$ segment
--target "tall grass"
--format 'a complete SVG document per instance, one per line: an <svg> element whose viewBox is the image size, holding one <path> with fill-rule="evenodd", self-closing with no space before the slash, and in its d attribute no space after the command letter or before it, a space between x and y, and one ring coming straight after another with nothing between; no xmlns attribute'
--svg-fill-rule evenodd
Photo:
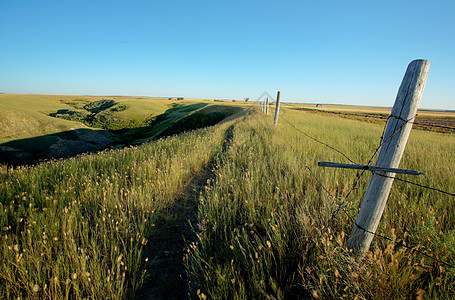
<svg viewBox="0 0 455 300"><path fill-rule="evenodd" d="M185 257L194 295L203 299L362 298L419 298L423 297L450 298L454 295L455 270L387 240L376 237L365 260L357 260L344 248L353 224L350 219L356 217L369 177L363 177L345 205L346 214L342 210L327 229L327 223L336 207L334 201L341 202L354 183L359 172L339 169L318 169L317 161L344 161L345 157L306 137L281 120L277 129L271 126L271 118L260 116L235 126L231 148L218 160L215 180L202 195L199 213L201 229L199 246L193 246ZM453 208L455 201L452 197L400 182L395 182L378 233L403 242L436 258L451 263L455 258ZM382 129L380 125L283 109L282 115L300 129L346 153L354 161L366 163L378 145ZM428 172L427 178L404 178L451 191L455 183L453 166L455 137L451 135L414 131L400 166Z"/></svg>
<svg viewBox="0 0 455 300"><path fill-rule="evenodd" d="M165 207L170 206L194 174L198 173L221 149L227 124L200 130L136 147L82 156L65 160L43 163L34 167L25 167L15 170L2 168L0 187L0 222L1 228L0 261L0 299L30 298L39 299L80 299L84 298L113 299L133 297L145 279L148 266L153 263L154 257L146 257L150 247L159 246L148 240L153 233L158 212Z"/></svg>
<svg viewBox="0 0 455 300"><path fill-rule="evenodd" d="M199 197L198 224L193 224L199 238L198 242L189 244L184 259L189 279L189 287L194 298L209 299L357 298L364 299L403 298L451 298L455 293L455 270L425 256L388 240L375 237L370 251L362 261L344 249L369 180L369 175L363 176L337 216L328 224L332 214L356 181L359 171L316 167L318 161L348 162L344 156L305 136L280 118L278 128L273 127L271 117L255 114L227 123L131 148L100 153L13 170L0 168L0 208L1 242L0 249L0 298L110 298L117 299L134 297L145 281L154 257L148 257L151 247L158 247L150 238L154 233L160 212L171 206L182 194L193 177L209 164L215 176L203 189ZM378 233L448 263L455 260L455 202L453 197L395 180ZM380 141L382 125L282 108L281 115L298 128L345 153L354 162L367 163ZM455 185L454 155L455 135L413 130L400 167L428 172L426 177L396 176L404 179L452 192Z"/></svg>

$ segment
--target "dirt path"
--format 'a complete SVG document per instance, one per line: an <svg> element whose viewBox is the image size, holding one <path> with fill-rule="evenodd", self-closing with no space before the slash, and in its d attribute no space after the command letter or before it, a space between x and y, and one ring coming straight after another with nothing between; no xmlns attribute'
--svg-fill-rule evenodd
<svg viewBox="0 0 455 300"><path fill-rule="evenodd" d="M150 300L159 299L189 299L189 293L186 272L183 262L184 251L187 245L197 241L197 237L195 232L198 228L198 220L197 216L198 210L199 197L201 193L207 185L212 184L216 176L213 171L214 163L212 160L200 173L195 174L180 197L176 199L172 206L166 208L159 212L160 217L155 224L156 231L149 240L150 244L154 246L146 252L146 256L156 258L154 262L147 271L150 275L141 292L137 295L136 299L146 299ZM232 142L233 134L233 125L227 129L222 149L224 153Z"/></svg>

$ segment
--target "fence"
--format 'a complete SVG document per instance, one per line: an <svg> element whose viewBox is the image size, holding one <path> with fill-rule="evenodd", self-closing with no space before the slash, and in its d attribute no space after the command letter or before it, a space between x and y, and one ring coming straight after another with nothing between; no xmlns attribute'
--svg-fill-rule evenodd
<svg viewBox="0 0 455 300"><path fill-rule="evenodd" d="M336 207L324 227L323 232L328 229L338 215L341 210L354 226L347 247L363 254L367 251L373 237L385 239L407 249L421 254L444 265L455 269L455 265L441 260L423 251L421 246L410 246L389 237L376 233L376 229L378 225L394 179L423 188L455 197L455 194L450 192L395 177L395 173L405 173L418 175L423 173L417 171L397 169L405 144L413 123L419 101L422 94L428 72L429 62L420 60L412 62L409 66L402 83L391 115L387 119L378 147L374 151L366 165L359 165L340 150L310 135L279 114L281 92L278 92L274 120L275 127L279 118L302 135L336 152L355 165L342 165L362 170L355 180L351 188L346 194L341 202L337 203L336 199L324 185L311 167L302 162L311 175L322 188L334 201ZM360 210L359 216L356 221L347 211L345 206L350 196L366 173L370 170L373 174ZM371 206L371 198L378 198L382 198L379 210L374 212L376 224L370 225L368 217L373 214L371 209L365 210L364 202ZM398 155L392 159L388 169L384 169L384 153L389 156L385 150L396 148L397 143L401 144ZM281 136L298 158L298 152L282 134ZM266 112L266 102L259 104L263 112ZM370 165L378 154L378 160L375 167ZM301 108L285 102L286 107ZM384 185L388 186L384 190ZM403 134L405 138L403 143Z"/></svg>

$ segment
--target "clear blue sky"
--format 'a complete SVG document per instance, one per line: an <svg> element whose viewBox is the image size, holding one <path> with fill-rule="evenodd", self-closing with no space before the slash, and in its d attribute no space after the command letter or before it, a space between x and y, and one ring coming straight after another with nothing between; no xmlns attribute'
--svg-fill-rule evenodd
<svg viewBox="0 0 455 300"><path fill-rule="evenodd" d="M241 99L247 97L254 100L266 91L273 95L281 89L284 101L392 106L408 63L417 58L428 59L431 64L429 76L420 107L427 108L455 109L455 0L333 1L139 1L135 0L113 1L64 1L0 0L0 92L18 93L117 95L176 96L204 98Z"/></svg>

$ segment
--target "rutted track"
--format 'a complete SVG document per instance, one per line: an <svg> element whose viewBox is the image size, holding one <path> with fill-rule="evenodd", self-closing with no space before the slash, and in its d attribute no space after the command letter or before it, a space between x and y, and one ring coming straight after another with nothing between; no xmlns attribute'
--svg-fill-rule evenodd
<svg viewBox="0 0 455 300"><path fill-rule="evenodd" d="M212 159L201 171L193 176L186 186L181 196L176 199L172 206L166 208L157 213L161 216L156 223L155 232L150 239L151 247L147 251L146 256L154 259L147 271L150 275L141 292L137 295L136 299L189 299L189 292L186 272L183 263L184 252L188 245L199 242L196 233L198 229L198 207L199 197L206 187L212 185L217 175L213 172L215 159ZM234 124L226 129L226 131L221 153L225 152L229 147L232 141Z"/></svg>

